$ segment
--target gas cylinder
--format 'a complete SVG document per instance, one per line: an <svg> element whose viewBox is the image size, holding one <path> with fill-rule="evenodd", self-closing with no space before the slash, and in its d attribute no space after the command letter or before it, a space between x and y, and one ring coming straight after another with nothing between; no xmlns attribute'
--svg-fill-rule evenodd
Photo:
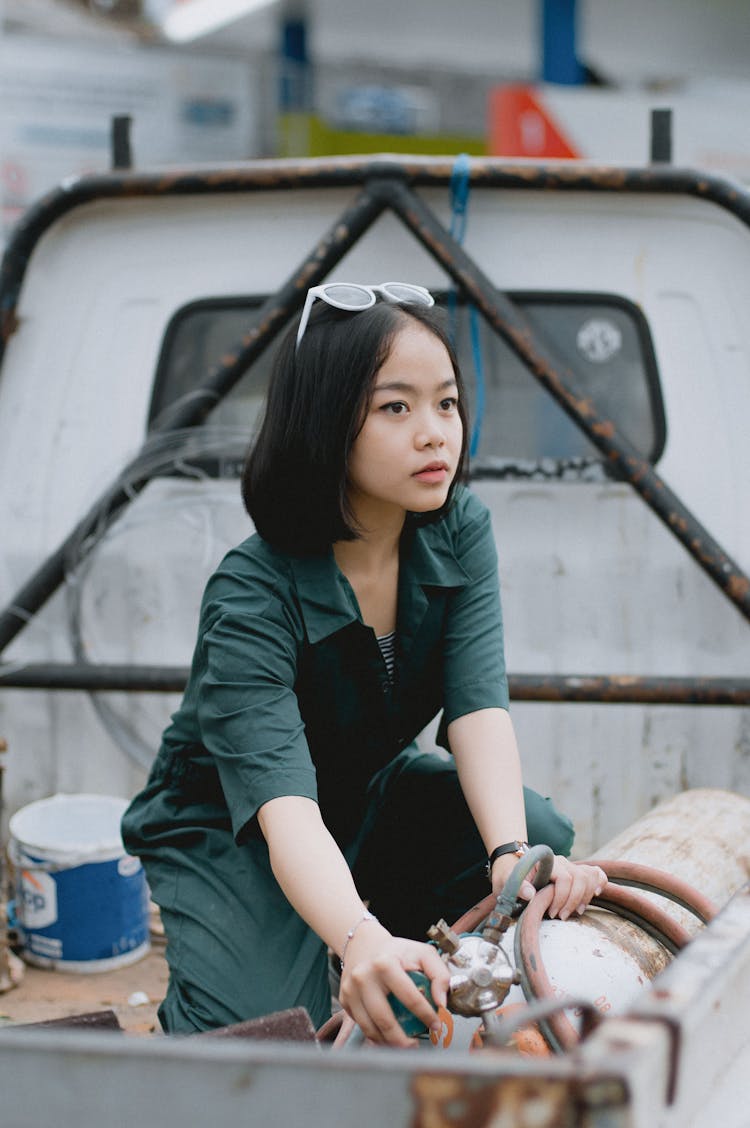
<svg viewBox="0 0 750 1128"><path fill-rule="evenodd" d="M516 978L499 1007L480 1022L457 1013L443 1015L444 1033L438 1044L468 1049L484 1031L499 1031L498 1020L518 1011L535 998L577 1001L540 1027L548 1045L557 1050L568 1049L581 1027L581 1014L594 1007L601 1015L623 1013L711 914L710 901L718 911L750 877L750 799L715 789L698 789L682 793L657 807L599 849L591 860L617 873L628 889L620 894L620 882L614 890L611 877L601 900L607 907L590 906L584 914L564 921L544 919L533 902L498 940ZM643 889L644 882L680 895L686 892L672 878L690 887L684 897L698 909L692 912L674 901ZM540 1039L528 1036L515 1042L525 1053L539 1051ZM536 894L541 906L545 891ZM648 911L639 916L644 900ZM624 904L613 903L618 896Z"/></svg>
<svg viewBox="0 0 750 1128"><path fill-rule="evenodd" d="M596 851L591 860L611 858L655 867L681 879L715 903L719 909L750 879L750 799L731 792L715 789L692 789L683 792L653 809ZM697 918L674 902L661 900L660 905L693 935L701 926Z"/></svg>

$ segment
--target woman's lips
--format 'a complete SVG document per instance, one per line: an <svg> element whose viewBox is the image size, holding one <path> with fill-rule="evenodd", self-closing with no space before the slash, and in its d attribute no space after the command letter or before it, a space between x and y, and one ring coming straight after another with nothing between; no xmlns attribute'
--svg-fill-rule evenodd
<svg viewBox="0 0 750 1128"><path fill-rule="evenodd" d="M447 477L449 472L447 466L443 463L435 463L427 466L413 475L419 481L430 483L442 483Z"/></svg>

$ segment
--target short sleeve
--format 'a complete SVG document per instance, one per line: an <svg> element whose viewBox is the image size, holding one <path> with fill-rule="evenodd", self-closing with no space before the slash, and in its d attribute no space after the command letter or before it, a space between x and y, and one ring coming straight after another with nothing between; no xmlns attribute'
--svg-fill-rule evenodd
<svg viewBox="0 0 750 1128"><path fill-rule="evenodd" d="M454 591L449 602L444 642L444 724L448 725L460 716L481 709L493 707L508 708L509 700L504 654L503 630L496 549L489 511L475 496L469 494L454 541L456 558L470 579L467 583Z"/></svg>
<svg viewBox="0 0 750 1128"><path fill-rule="evenodd" d="M297 663L297 642L282 601L276 598L259 612L240 611L236 607L214 615L202 638L202 673L198 697L198 720L204 745L214 757L231 818L236 839L266 801L284 795L301 795L317 801L316 777L294 689Z"/></svg>

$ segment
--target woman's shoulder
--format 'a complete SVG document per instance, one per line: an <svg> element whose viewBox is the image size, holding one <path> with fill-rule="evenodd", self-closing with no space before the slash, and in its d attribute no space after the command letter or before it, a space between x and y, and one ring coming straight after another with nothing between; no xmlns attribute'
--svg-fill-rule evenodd
<svg viewBox="0 0 750 1128"><path fill-rule="evenodd" d="M469 530L476 528L488 528L491 522L489 510L476 494L462 484L456 488L450 507L437 522L423 526L422 532L444 541L448 539L455 543Z"/></svg>
<svg viewBox="0 0 750 1128"><path fill-rule="evenodd" d="M486 505L470 490L462 486L457 488L450 509L432 524L427 524L419 528L418 534L426 550L442 558L453 559L470 579L496 566L497 556L490 513Z"/></svg>
<svg viewBox="0 0 750 1128"><path fill-rule="evenodd" d="M283 603L290 598L292 586L290 561L287 555L274 549L255 532L245 540L227 552L207 583L204 596L204 607L250 613L258 613L272 601Z"/></svg>

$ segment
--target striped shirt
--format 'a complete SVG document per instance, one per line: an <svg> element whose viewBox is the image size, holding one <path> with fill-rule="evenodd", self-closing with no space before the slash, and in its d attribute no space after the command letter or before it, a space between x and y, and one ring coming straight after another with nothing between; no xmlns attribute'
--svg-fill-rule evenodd
<svg viewBox="0 0 750 1128"><path fill-rule="evenodd" d="M384 661L390 682L394 683L395 659L396 634L395 630L387 634L376 638Z"/></svg>

